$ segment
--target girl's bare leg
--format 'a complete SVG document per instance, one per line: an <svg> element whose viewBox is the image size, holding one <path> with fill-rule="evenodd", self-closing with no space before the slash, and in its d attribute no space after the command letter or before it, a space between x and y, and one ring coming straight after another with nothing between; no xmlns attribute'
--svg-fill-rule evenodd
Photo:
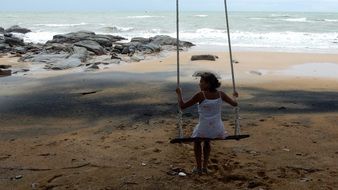
<svg viewBox="0 0 338 190"><path fill-rule="evenodd" d="M204 169L207 169L208 162L211 149L210 142L211 141L204 141L203 152L204 155L203 166Z"/></svg>
<svg viewBox="0 0 338 190"><path fill-rule="evenodd" d="M202 167L202 151L201 142L199 141L195 141L194 144L194 149L195 157L197 166L197 170L198 169L200 170Z"/></svg>

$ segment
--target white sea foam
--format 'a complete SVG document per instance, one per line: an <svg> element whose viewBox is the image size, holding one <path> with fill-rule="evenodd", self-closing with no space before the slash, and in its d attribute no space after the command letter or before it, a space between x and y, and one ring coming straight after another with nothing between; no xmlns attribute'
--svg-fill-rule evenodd
<svg viewBox="0 0 338 190"><path fill-rule="evenodd" d="M116 33L117 32L128 32L134 30L134 28L132 27L124 27L118 26L115 26L111 27L105 27L104 29L110 32Z"/></svg>
<svg viewBox="0 0 338 190"><path fill-rule="evenodd" d="M203 14L199 15L194 15L194 17L208 17L208 15L204 15Z"/></svg>
<svg viewBox="0 0 338 190"><path fill-rule="evenodd" d="M52 32L31 32L29 33L28 33L22 36L25 42L40 43L45 43L49 40L52 40L54 35L56 35L60 33Z"/></svg>
<svg viewBox="0 0 338 190"><path fill-rule="evenodd" d="M277 20L285 21L292 22L310 22L310 21L306 19L308 18L303 17L301 18L294 18L280 19L274 19Z"/></svg>
<svg viewBox="0 0 338 190"><path fill-rule="evenodd" d="M324 21L329 22L338 22L338 20L336 19L324 19Z"/></svg>

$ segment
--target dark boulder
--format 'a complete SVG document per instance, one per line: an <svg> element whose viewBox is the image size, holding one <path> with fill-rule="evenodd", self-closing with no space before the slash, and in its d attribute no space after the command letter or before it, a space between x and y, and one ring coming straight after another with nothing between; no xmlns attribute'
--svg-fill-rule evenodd
<svg viewBox="0 0 338 190"><path fill-rule="evenodd" d="M170 45L175 46L177 45L177 41L176 38L173 38L169 36L163 35L157 35L157 36L149 38L150 39L150 43L161 46L166 45ZM196 46L193 43L185 41L180 41L179 44L182 47L188 47Z"/></svg>
<svg viewBox="0 0 338 190"><path fill-rule="evenodd" d="M62 34L53 36L53 39L47 42L48 43L74 43L85 40L90 40L95 41L104 47L111 47L113 42L119 41L121 40L125 40L125 38L119 36L107 35L98 35L93 32L87 31L77 31L79 32L74 32L66 34Z"/></svg>
<svg viewBox="0 0 338 190"><path fill-rule="evenodd" d="M87 49L88 51L92 51L93 52L97 55L101 55L105 54L104 48L98 43L96 41L88 40L82 40L84 41L80 41L74 44L74 46L83 47Z"/></svg>
<svg viewBox="0 0 338 190"><path fill-rule="evenodd" d="M73 50L72 45L68 44L61 44L57 43L53 43L51 44L46 44L44 47L45 52L50 53L71 53Z"/></svg>
<svg viewBox="0 0 338 190"><path fill-rule="evenodd" d="M23 28L17 25L13 25L15 26L12 26L9 28L5 30L5 32L10 33L14 32L17 33L21 33L25 34L29 32L31 32L31 30L26 28Z"/></svg>
<svg viewBox="0 0 338 190"><path fill-rule="evenodd" d="M139 42L143 44L145 44L150 43L150 39L148 38L138 37L134 37L136 38L132 38L131 41L132 42Z"/></svg>
<svg viewBox="0 0 338 190"><path fill-rule="evenodd" d="M4 34L5 32L4 28L0 27L0 34Z"/></svg>
<svg viewBox="0 0 338 190"><path fill-rule="evenodd" d="M215 60L219 57L212 55L194 55L191 57L191 61L202 60L217 61Z"/></svg>
<svg viewBox="0 0 338 190"><path fill-rule="evenodd" d="M66 34L62 34L53 36L53 39L47 42L48 43L75 43L91 37L95 36L95 34L94 32L86 31L81 31L77 32L74 32Z"/></svg>
<svg viewBox="0 0 338 190"><path fill-rule="evenodd" d="M96 35L98 36L91 37L84 40L91 40L96 42L102 46L103 47L112 47L112 43L113 43L110 38L102 35L100 36Z"/></svg>
<svg viewBox="0 0 338 190"><path fill-rule="evenodd" d="M19 54L23 54L27 53L27 48L23 47L15 47L13 50L14 52Z"/></svg>
<svg viewBox="0 0 338 190"><path fill-rule="evenodd" d="M88 54L87 49L83 47L74 46L73 49L72 55L69 56L69 58L79 59L81 62L85 62L87 60Z"/></svg>
<svg viewBox="0 0 338 190"><path fill-rule="evenodd" d="M24 46L25 44L24 45L24 40L13 36L11 37L6 37L5 35L5 43L9 44L11 46Z"/></svg>

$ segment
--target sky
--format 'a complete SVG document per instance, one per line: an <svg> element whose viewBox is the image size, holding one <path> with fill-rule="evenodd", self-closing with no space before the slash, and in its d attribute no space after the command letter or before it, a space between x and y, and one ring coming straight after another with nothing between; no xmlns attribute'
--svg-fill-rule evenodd
<svg viewBox="0 0 338 190"><path fill-rule="evenodd" d="M117 0L10 0L0 0L0 11L137 11L171 11L176 9L176 0L123 0L125 1ZM338 0L228 0L228 7L230 11L292 11L315 12L338 12ZM220 11L224 8L223 4L224 0L180 0L180 11Z"/></svg>

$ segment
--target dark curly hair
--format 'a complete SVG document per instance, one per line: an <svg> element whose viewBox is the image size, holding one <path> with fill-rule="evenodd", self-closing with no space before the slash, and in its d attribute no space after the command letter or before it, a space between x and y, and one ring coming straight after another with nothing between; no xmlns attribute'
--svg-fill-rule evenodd
<svg viewBox="0 0 338 190"><path fill-rule="evenodd" d="M217 88L219 88L221 84L215 75L216 74L214 74L210 72L205 72L200 74L201 79L205 81L205 82L209 84L209 90L212 91L217 91Z"/></svg>

